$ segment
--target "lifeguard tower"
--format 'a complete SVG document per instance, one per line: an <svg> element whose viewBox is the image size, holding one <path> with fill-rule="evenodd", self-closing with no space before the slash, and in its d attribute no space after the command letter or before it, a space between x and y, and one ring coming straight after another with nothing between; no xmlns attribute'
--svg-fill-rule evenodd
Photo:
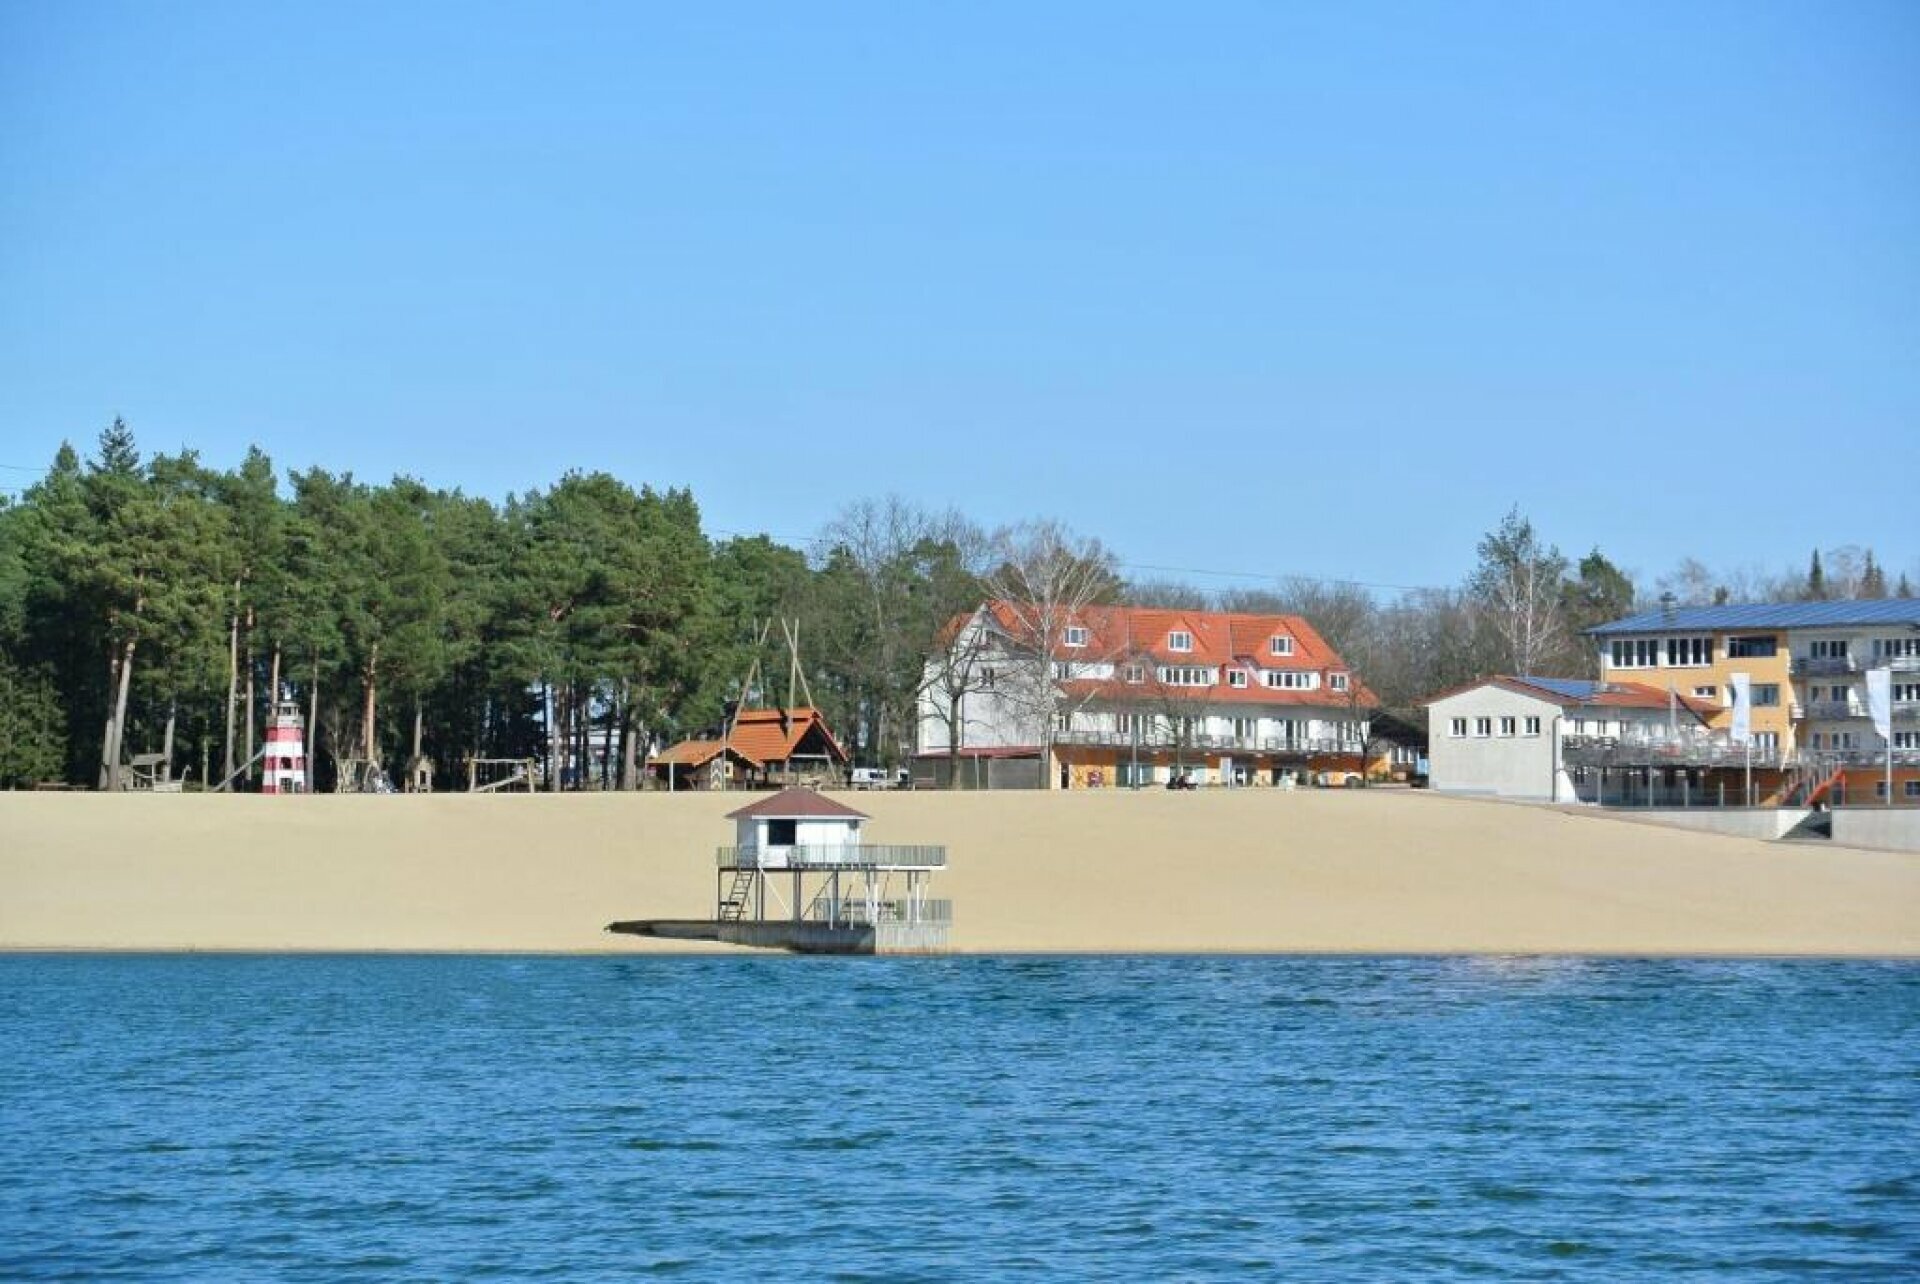
<svg viewBox="0 0 1920 1284"><path fill-rule="evenodd" d="M307 792L308 787L304 749L304 723L297 701L277 701L266 730L266 741L262 751L261 793L266 794L293 794Z"/></svg>
<svg viewBox="0 0 1920 1284"><path fill-rule="evenodd" d="M868 844L861 830L868 816L809 789L788 789L729 814L735 825L735 843L717 848L715 917L712 921L638 920L610 923L608 931L680 939L704 939L812 953L935 953L945 951L952 920L951 902L927 897L930 876L947 865L945 847Z"/></svg>

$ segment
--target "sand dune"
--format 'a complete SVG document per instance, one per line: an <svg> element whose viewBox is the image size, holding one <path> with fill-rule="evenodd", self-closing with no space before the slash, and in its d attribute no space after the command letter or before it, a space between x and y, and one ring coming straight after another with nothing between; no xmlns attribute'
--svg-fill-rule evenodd
<svg viewBox="0 0 1920 1284"><path fill-rule="evenodd" d="M958 951L1527 952L1920 956L1920 858L1911 855L1776 844L1622 823L1603 817L1402 792L1107 793L840 795L871 814L871 841L946 843L953 865L933 889L955 901ZM0 949L660 951L664 944L602 933L613 918L711 916L713 847L732 836L722 816L745 799L709 795L225 797L0 794Z"/></svg>

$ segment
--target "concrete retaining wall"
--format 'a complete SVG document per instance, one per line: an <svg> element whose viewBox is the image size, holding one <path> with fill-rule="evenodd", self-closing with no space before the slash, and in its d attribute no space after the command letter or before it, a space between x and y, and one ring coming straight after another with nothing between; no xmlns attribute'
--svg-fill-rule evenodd
<svg viewBox="0 0 1920 1284"><path fill-rule="evenodd" d="M1811 813L1806 809L1636 808L1617 809L1620 815L1686 828L1736 836L1772 840L1782 837Z"/></svg>
<svg viewBox="0 0 1920 1284"><path fill-rule="evenodd" d="M1893 808L1864 806L1856 808L1838 807L1832 812L1833 841L1849 846L1920 852L1920 808Z"/></svg>

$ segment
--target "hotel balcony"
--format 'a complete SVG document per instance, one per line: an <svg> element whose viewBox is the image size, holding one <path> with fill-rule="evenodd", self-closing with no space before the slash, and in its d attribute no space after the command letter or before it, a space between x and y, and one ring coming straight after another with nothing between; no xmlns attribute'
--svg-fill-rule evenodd
<svg viewBox="0 0 1920 1284"><path fill-rule="evenodd" d="M1795 657L1790 665L1793 677L1841 676L1861 674L1875 668L1888 668L1897 673L1920 672L1920 656L1893 656L1859 657L1848 656L1844 657Z"/></svg>
<svg viewBox="0 0 1920 1284"><path fill-rule="evenodd" d="M1562 739L1562 760L1568 766L1611 767L1655 766L1660 767L1743 767L1750 761L1753 766L1773 768L1785 765L1791 757L1778 749L1750 748L1720 737L1604 737L1568 735Z"/></svg>
<svg viewBox="0 0 1920 1284"><path fill-rule="evenodd" d="M1055 733L1055 745L1103 747L1119 749L1166 750L1179 748L1232 753L1258 753L1304 757L1316 755L1357 755L1364 747L1359 739L1254 737L1196 734L1183 737L1164 730L1144 731L1137 733L1074 729Z"/></svg>
<svg viewBox="0 0 1920 1284"><path fill-rule="evenodd" d="M1805 710L1805 719L1829 721L1838 720L1863 719L1868 718L1868 711L1864 702L1825 701L1810 703ZM1891 717L1895 722L1920 720L1920 703L1901 701L1891 705Z"/></svg>

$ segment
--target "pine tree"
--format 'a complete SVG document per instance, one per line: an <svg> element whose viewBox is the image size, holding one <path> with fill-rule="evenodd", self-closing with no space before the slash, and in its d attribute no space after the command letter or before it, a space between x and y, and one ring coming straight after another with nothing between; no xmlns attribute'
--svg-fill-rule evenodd
<svg viewBox="0 0 1920 1284"><path fill-rule="evenodd" d="M1886 597L1886 584L1883 570L1877 563L1870 548L1866 553L1858 594L1863 599L1881 599Z"/></svg>
<svg viewBox="0 0 1920 1284"><path fill-rule="evenodd" d="M1825 575L1823 569L1819 550L1817 548L1812 552L1809 570L1803 595L1803 600L1812 601L1822 601L1827 599L1828 593Z"/></svg>

